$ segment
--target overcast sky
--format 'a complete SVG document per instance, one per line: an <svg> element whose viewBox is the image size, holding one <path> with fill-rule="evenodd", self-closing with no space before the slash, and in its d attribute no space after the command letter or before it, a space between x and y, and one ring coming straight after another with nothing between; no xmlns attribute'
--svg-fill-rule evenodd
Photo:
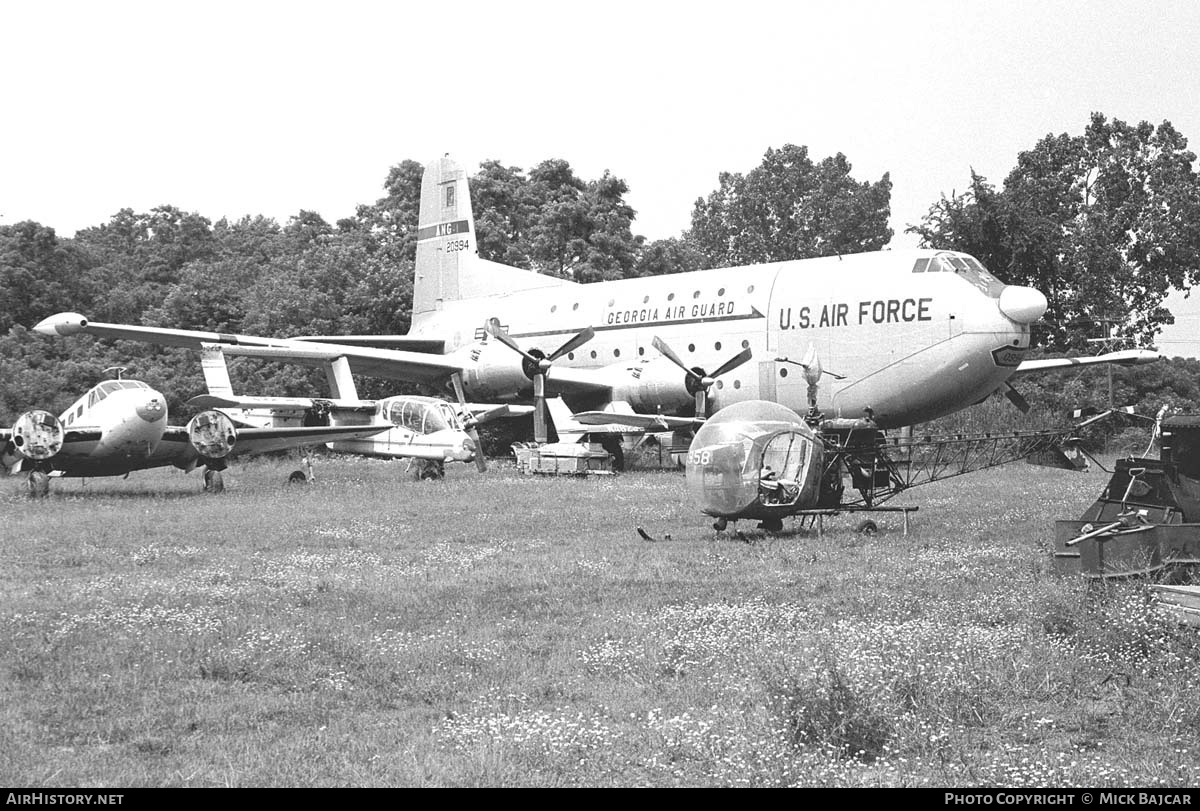
<svg viewBox="0 0 1200 811"><path fill-rule="evenodd" d="M689 225L693 202L717 188L719 172L752 170L768 147L805 144L815 160L842 151L860 182L891 174L893 246L915 245L903 229L919 221L934 202L967 186L972 167L999 186L1022 151L1048 133L1081 133L1092 110L1130 122L1169 120L1200 149L1200 4L1193 0L1053 2L780 2L692 3L609 0L603 3L499 2L416 3L213 0L204 3L0 0L4 120L0 130L0 225L35 219L65 235L106 222L122 207L142 211L167 203L212 219L263 214L283 223L304 208L334 221L379 198L388 168L407 158L424 161L447 151L473 173L485 158L526 169L547 158L565 158L582 178L597 178L607 169L630 184L627 199L637 212L634 231L652 239L676 236ZM1200 310L1200 292L1176 313L1181 326L1164 334L1161 348L1169 354L1200 354Z"/></svg>

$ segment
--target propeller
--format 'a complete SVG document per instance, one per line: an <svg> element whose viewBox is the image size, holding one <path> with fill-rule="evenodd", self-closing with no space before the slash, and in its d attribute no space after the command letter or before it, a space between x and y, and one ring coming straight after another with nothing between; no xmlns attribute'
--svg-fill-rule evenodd
<svg viewBox="0 0 1200 811"><path fill-rule="evenodd" d="M476 426L482 421L472 416L466 405L464 389L461 372L456 372L451 375L451 381L460 410L460 417L469 436L475 444L475 461L477 469L481 472L486 472L487 466L480 438Z"/></svg>
<svg viewBox="0 0 1200 811"><path fill-rule="evenodd" d="M522 368L524 373L533 383L535 407L534 414L534 439L539 443L544 444L548 438L545 409L545 384L546 376L555 361L591 340L596 335L592 327L587 327L575 334L556 350L548 355L539 349L524 350L507 334L496 317L486 321L485 330L500 342L520 355L523 359Z"/></svg>
<svg viewBox="0 0 1200 811"><path fill-rule="evenodd" d="M1012 384L1006 381L1002 390L1005 397L1023 413L1028 413L1031 407L1029 403Z"/></svg>
<svg viewBox="0 0 1200 811"><path fill-rule="evenodd" d="M686 374L684 382L687 391L695 397L696 409L696 419L703 420L707 414L707 393L718 377L750 360L753 354L748 347L728 360L710 374L700 367L688 367L663 340L655 336L652 341L653 347L683 370Z"/></svg>

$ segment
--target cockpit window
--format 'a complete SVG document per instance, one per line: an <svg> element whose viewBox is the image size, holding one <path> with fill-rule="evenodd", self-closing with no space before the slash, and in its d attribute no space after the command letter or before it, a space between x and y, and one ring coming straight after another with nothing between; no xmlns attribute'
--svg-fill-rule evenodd
<svg viewBox="0 0 1200 811"><path fill-rule="evenodd" d="M927 272L934 273L938 272L953 273L963 278L989 297L998 298L1005 285L990 273L974 258L964 254L953 254L944 252L932 257L920 258L915 261L912 272L917 273Z"/></svg>
<svg viewBox="0 0 1200 811"><path fill-rule="evenodd" d="M459 426L457 417L448 404L443 402L424 402L416 400L401 400L391 404L388 414L388 420L394 424L408 429L419 434L429 434Z"/></svg>

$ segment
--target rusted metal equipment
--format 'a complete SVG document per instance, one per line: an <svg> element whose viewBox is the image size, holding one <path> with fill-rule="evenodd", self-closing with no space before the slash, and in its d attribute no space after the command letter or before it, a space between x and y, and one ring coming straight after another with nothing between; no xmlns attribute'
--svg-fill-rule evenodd
<svg viewBox="0 0 1200 811"><path fill-rule="evenodd" d="M1056 521L1054 561L1060 574L1078 574L1090 578L1109 578L1152 574L1171 567L1200 564L1200 415L1164 417L1159 423L1160 458L1130 458L1119 460L1103 493L1078 521Z"/></svg>

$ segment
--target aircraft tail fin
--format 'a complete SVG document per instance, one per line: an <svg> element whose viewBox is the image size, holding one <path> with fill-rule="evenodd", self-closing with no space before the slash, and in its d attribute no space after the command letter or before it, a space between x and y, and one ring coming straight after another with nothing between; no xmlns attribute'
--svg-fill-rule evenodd
<svg viewBox="0 0 1200 811"><path fill-rule="evenodd" d="M462 285L470 263L477 258L477 247L467 174L448 155L426 163L422 180L417 236L416 261L413 298L413 321L437 310L444 301L456 301L462 297Z"/></svg>
<svg viewBox="0 0 1200 811"><path fill-rule="evenodd" d="M552 286L573 285L571 281L489 261L479 257L476 227L471 204L467 173L447 155L426 163L423 176L418 220L411 335L426 320L442 309L445 304L475 297L496 296L518 291Z"/></svg>
<svg viewBox="0 0 1200 811"><path fill-rule="evenodd" d="M226 397L233 397L233 392L224 354L220 346L211 344L203 344L201 354L201 365L207 388L210 395Z"/></svg>

